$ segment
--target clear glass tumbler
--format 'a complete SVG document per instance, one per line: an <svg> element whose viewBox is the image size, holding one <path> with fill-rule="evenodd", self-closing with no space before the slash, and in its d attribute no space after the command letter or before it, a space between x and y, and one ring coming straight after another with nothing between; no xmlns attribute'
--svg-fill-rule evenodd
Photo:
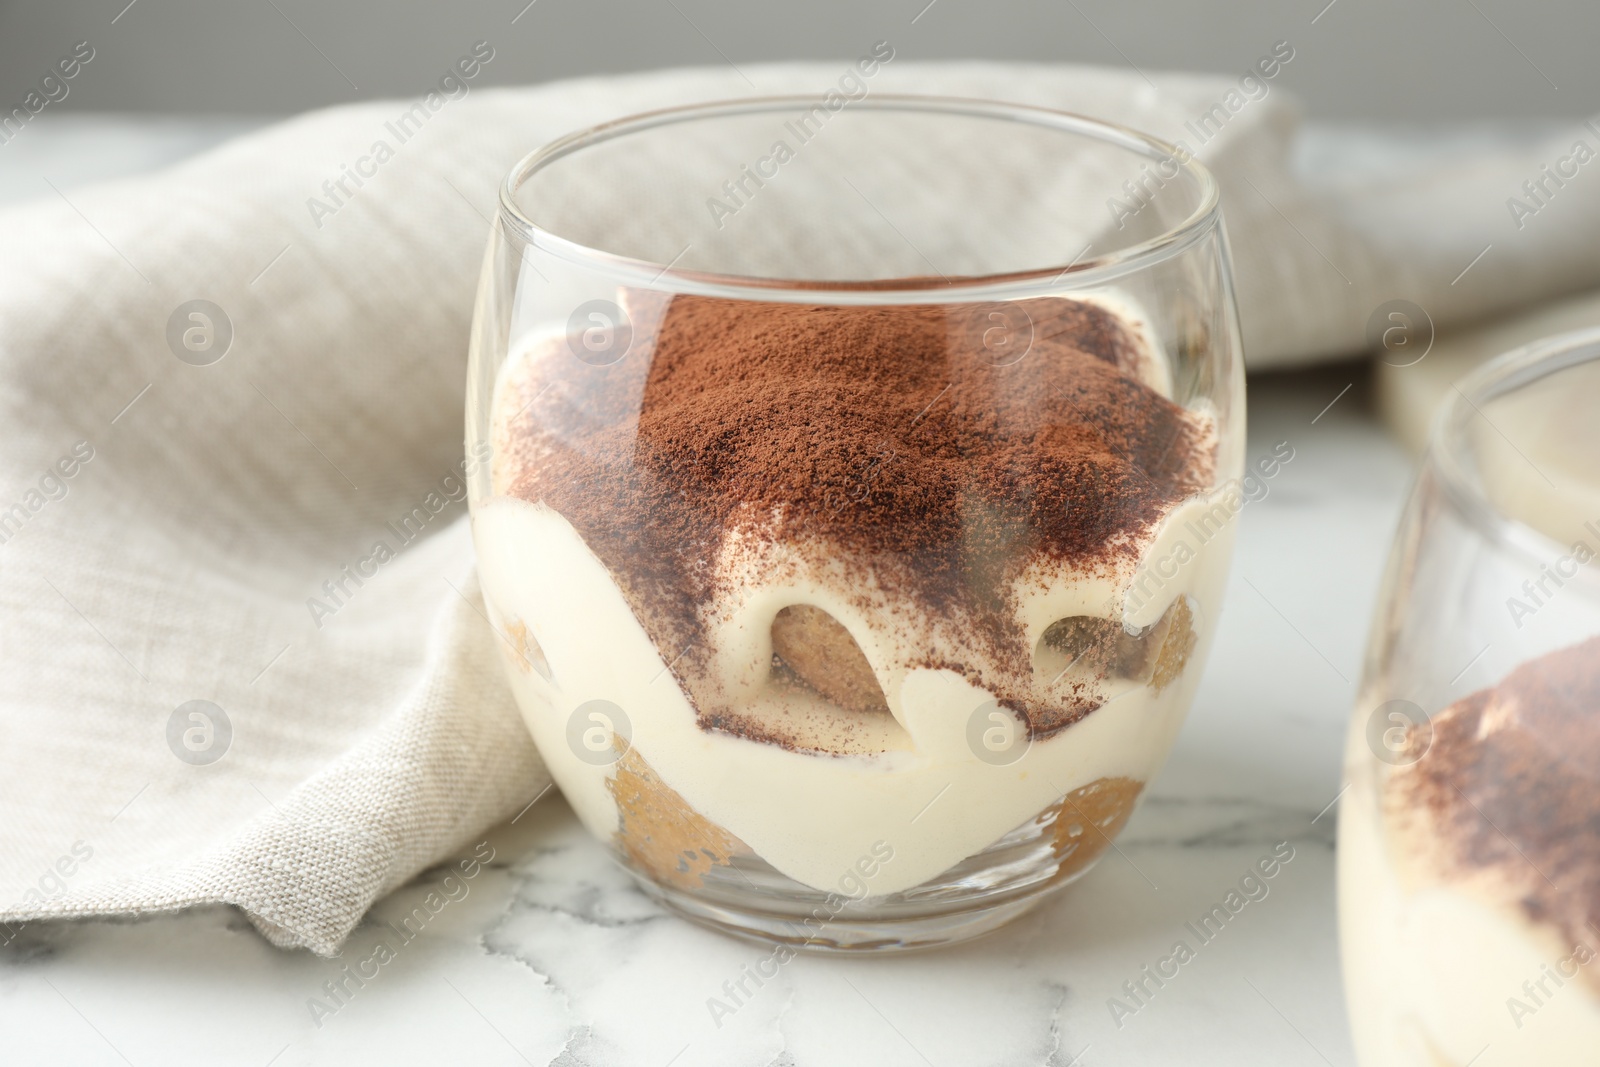
<svg viewBox="0 0 1600 1067"><path fill-rule="evenodd" d="M1549 339L1502 357L1461 383L1439 415L1392 552L1348 738L1338 846L1340 918L1346 992L1362 1067L1577 1065L1600 1059L1600 686L1600 386L1600 330Z"/></svg>
<svg viewBox="0 0 1600 1067"><path fill-rule="evenodd" d="M579 132L529 155L508 177L489 244L473 332L467 414L472 516L483 588L521 710L554 776L581 819L669 907L727 931L819 950L933 945L988 930L1084 872L1122 828L1185 716L1216 621L1241 493L1243 401L1239 334L1214 180L1180 150L1128 130L1065 113L971 100L835 94L719 103L651 113Z"/></svg>

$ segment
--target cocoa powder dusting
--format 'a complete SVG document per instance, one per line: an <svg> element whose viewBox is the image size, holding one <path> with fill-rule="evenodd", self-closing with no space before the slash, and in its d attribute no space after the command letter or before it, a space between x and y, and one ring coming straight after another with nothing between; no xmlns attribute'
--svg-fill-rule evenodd
<svg viewBox="0 0 1600 1067"><path fill-rule="evenodd" d="M1210 486L1215 449L1210 427L1139 380L1149 356L1135 328L1099 305L1047 297L1006 305L818 306L681 296L662 298L629 293L634 335L626 356L614 366L592 367L558 353L545 377L502 402L512 410L539 395L504 433L514 497L547 503L570 522L613 575L665 658L689 648L674 668L706 726L737 727L695 676L706 655L702 610L718 593L714 564L727 531L741 529L766 539L827 544L846 563L927 612L960 622L1007 677L979 680L1043 737L1095 707L1045 707L1018 678L1028 678L1032 660L1007 591L1026 565L1044 559L1081 566L1110 565L1139 552L1138 537L1178 501ZM971 664L928 662L965 674ZM1006 320L1018 328L992 343Z"/></svg>
<svg viewBox="0 0 1600 1067"><path fill-rule="evenodd" d="M1523 664L1496 687L1472 694L1432 718L1432 743L1417 762L1390 775L1384 806L1396 819L1412 824L1420 817L1447 865L1446 875L1471 878L1489 872L1499 892L1509 892L1531 920L1552 923L1565 933L1570 943L1592 944L1600 923L1600 678L1600 637ZM1414 727L1408 742L1420 747L1423 739Z"/></svg>

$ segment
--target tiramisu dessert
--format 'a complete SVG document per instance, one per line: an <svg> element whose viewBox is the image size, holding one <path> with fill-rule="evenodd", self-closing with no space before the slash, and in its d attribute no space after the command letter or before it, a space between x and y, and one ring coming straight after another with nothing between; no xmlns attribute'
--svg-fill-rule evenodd
<svg viewBox="0 0 1600 1067"><path fill-rule="evenodd" d="M580 337L540 335L514 346L494 388L492 494L475 502L474 525L484 587L522 710L553 773L584 822L658 882L690 892L728 865L767 865L806 888L828 892L868 864L867 894L884 897L919 886L1026 825L1053 847L1058 881L1082 871L1108 844L1167 751L1192 694L1219 602L1233 531L1225 481L1239 473L1239 445L1207 400L1177 403L1168 360L1131 303L1110 298L1038 298L1005 305L858 306L757 301L623 291L627 352L589 359ZM573 743L575 715L589 749Z"/></svg>
<svg viewBox="0 0 1600 1067"><path fill-rule="evenodd" d="M1493 1067L1500 1065L1563 1067L1600 1061L1600 637L1523 664L1496 686L1468 696L1406 732L1394 767L1380 765L1367 749L1362 723L1352 730L1348 794L1340 818L1340 901L1346 985L1362 1067Z"/></svg>

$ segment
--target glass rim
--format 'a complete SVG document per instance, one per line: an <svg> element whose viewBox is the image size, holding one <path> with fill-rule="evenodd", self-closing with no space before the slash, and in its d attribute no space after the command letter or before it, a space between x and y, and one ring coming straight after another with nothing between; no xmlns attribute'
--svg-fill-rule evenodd
<svg viewBox="0 0 1600 1067"><path fill-rule="evenodd" d="M1132 128L1072 112L1031 105L955 96L883 93L852 102L847 109L939 113L1023 123L1089 138L1156 160L1170 160L1197 185L1198 204L1185 219L1155 236L1100 256L1029 270L939 279L831 280L781 279L693 270L606 251L563 237L533 221L517 202L517 192L538 171L587 147L654 128L701 119L728 117L816 105L816 94L786 94L704 102L637 113L574 131L527 154L513 167L499 189L499 220L526 243L568 262L597 269L648 289L667 285L680 292L777 300L856 302L943 300L953 293L979 300L993 291L1056 290L1071 275L1073 288L1084 288L1130 274L1180 254L1219 227L1220 191L1214 176L1192 153Z"/></svg>
<svg viewBox="0 0 1600 1067"><path fill-rule="evenodd" d="M1499 355L1453 384L1451 394L1434 415L1428 438L1427 459L1452 505L1488 542L1509 548L1535 562L1545 562L1571 547L1501 509L1489 499L1482 479L1465 460L1463 434L1473 416L1482 417L1498 434L1499 430L1479 406L1579 364L1600 360L1600 327L1589 327L1542 338ZM1600 574L1591 574L1591 568L1581 568L1573 580L1600 590Z"/></svg>

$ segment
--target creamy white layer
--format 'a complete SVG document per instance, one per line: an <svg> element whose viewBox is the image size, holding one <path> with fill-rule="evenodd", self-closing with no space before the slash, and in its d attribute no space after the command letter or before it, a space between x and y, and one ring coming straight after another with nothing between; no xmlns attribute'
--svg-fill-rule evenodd
<svg viewBox="0 0 1600 1067"><path fill-rule="evenodd" d="M1380 766L1367 747L1365 713L1353 718L1346 751L1346 791L1341 801L1338 835L1338 894L1345 989L1359 1062L1364 1067L1567 1067L1595 1063L1600 1054L1600 995L1593 985L1598 935L1579 946L1567 942L1555 926L1529 921L1519 907L1493 902L1484 893L1403 874L1410 856L1435 849L1435 843L1401 841L1384 826L1377 789ZM1358 702L1360 710L1376 706L1376 697Z"/></svg>
<svg viewBox="0 0 1600 1067"><path fill-rule="evenodd" d="M902 665L879 673L897 733L893 749L872 754L820 755L704 730L666 665L678 650L663 655L650 640L610 575L564 518L543 506L501 497L479 507L473 519L483 585L498 625L520 620L538 642L549 664L550 680L530 671L511 672L520 707L557 781L591 831L607 839L617 828L617 815L605 784L611 768L588 763L568 747L567 723L576 707L599 698L620 705L631 721L631 744L695 810L737 836L777 870L807 885L828 888L879 840L891 843L896 857L872 880L874 894L892 893L918 885L995 841L1073 789L1108 775L1148 781L1165 757L1193 694L1221 596L1232 527L1210 541L1165 587L1189 598L1199 639L1188 670L1161 692L1125 683L1105 706L1030 749L1011 766L991 766L969 746L969 722L993 696L949 670L907 669ZM797 576L780 588L754 587L746 627L730 645L769 647L771 617L787 603L809 603L828 609L856 636L871 663L895 662L916 632L883 632L835 587ZM1127 580L1063 573L1050 592L1033 600L1027 626L1035 636L1062 614L1103 614ZM1196 500L1172 513L1156 543L1183 535L1183 524L1206 507Z"/></svg>

